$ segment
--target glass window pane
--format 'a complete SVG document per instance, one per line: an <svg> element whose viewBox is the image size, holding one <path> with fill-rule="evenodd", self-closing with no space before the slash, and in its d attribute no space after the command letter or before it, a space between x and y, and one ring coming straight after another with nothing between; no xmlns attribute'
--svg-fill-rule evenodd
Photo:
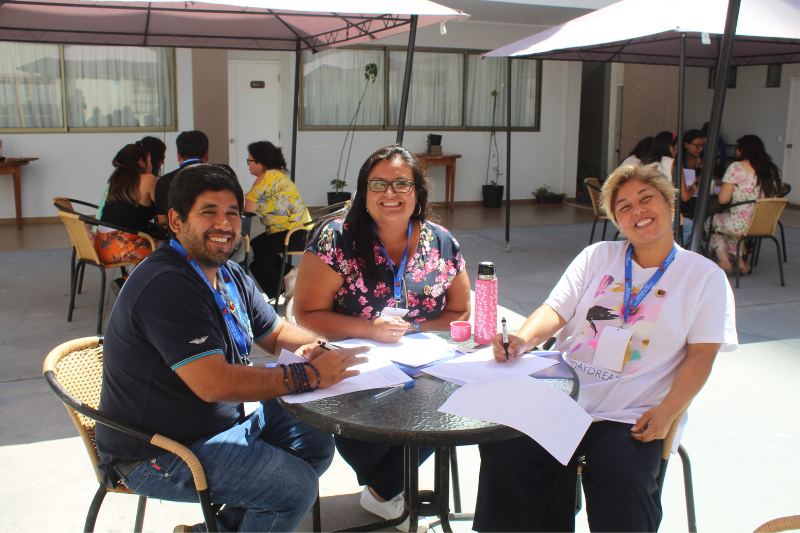
<svg viewBox="0 0 800 533"><path fill-rule="evenodd" d="M64 46L64 57L68 103L68 126L75 127L162 127L172 125L172 54L169 48L110 47L94 46Z"/></svg>
<svg viewBox="0 0 800 533"><path fill-rule="evenodd" d="M461 127L463 123L463 53L415 52L413 64L406 119L406 126L422 126ZM389 125L397 126L405 70L406 52L391 50L389 54Z"/></svg>
<svg viewBox="0 0 800 533"><path fill-rule="evenodd" d="M479 55L469 54L468 59L467 118L467 126L484 127L491 126L493 100L490 93L494 90L498 91L495 127L506 127L506 98L507 58L489 58L481 59ZM512 67L512 127L532 127L536 126L537 98L537 70L538 64L536 60L514 60Z"/></svg>
<svg viewBox="0 0 800 533"><path fill-rule="evenodd" d="M356 122L357 126L384 126L384 52L380 50L341 50L333 49L314 54L307 51L303 53L303 125L308 126L349 126L361 99L361 104ZM365 67L373 62L378 68L377 78L373 81L365 78Z"/></svg>
<svg viewBox="0 0 800 533"><path fill-rule="evenodd" d="M58 45L29 44L25 43L0 42L0 128L63 128L61 73L60 53Z"/></svg>

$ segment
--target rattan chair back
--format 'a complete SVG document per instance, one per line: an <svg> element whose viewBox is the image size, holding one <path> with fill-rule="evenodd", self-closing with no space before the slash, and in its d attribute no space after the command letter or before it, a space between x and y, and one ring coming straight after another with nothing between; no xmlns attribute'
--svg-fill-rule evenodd
<svg viewBox="0 0 800 533"><path fill-rule="evenodd" d="M600 206L600 193L601 187L598 178L584 178L586 182L595 216L602 219L608 218L607 216Z"/></svg>
<svg viewBox="0 0 800 533"><path fill-rule="evenodd" d="M102 264L95 249L86 224L81 220L79 215L58 210L58 215L66 227L72 244L76 251L77 258L91 261L95 264Z"/></svg>
<svg viewBox="0 0 800 533"><path fill-rule="evenodd" d="M43 371L52 370L58 382L67 392L86 405L95 409L99 406L102 382L103 360L103 348L98 337L87 337L62 344L49 353L44 363ZM73 421L85 445L99 483L101 480L98 468L99 457L95 441L95 421L64 405Z"/></svg>
<svg viewBox="0 0 800 533"><path fill-rule="evenodd" d="M753 213L749 224L743 235L745 237L752 235L767 235L774 236L779 219L788 202L786 198L768 198L756 200Z"/></svg>

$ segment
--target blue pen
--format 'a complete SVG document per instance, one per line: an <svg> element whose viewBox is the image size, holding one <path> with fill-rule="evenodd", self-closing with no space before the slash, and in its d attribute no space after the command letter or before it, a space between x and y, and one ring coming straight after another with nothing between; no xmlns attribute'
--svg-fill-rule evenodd
<svg viewBox="0 0 800 533"><path fill-rule="evenodd" d="M401 390L407 389L411 388L415 386L415 380L411 380L411 381L391 387L391 388L372 397L372 400L377 400L383 398Z"/></svg>

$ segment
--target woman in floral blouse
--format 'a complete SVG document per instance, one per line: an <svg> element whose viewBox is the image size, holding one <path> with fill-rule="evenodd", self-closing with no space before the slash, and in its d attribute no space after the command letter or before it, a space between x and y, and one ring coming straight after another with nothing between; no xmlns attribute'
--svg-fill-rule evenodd
<svg viewBox="0 0 800 533"><path fill-rule="evenodd" d="M448 331L450 321L467 320L470 315L470 286L458 243L446 229L429 221L428 181L418 159L406 149L396 145L378 150L367 159L359 172L356 194L348 212L341 218L319 224L301 261L295 288L294 311L299 324L332 340L347 338L366 338L385 343L395 342L404 334L420 331ZM337 438L336 443L339 452L358 474L359 483L366 485L360 501L366 509L385 518L397 517L403 512L403 449L399 446L386 446ZM377 316L386 306L409 309L404 321L397 321ZM433 449L420 449L420 463L431 454ZM420 518L418 531L426 531L428 524L424 518ZM407 532L407 520L397 528Z"/></svg>
<svg viewBox="0 0 800 533"><path fill-rule="evenodd" d="M780 171L766 152L762 140L754 135L746 135L737 140L736 161L729 166L723 178L723 182L719 195L720 204L738 203L763 198L774 198L781 189L781 178ZM734 207L726 211L715 215L709 220L713 230L729 233L743 234L751 219L754 208L753 203ZM719 266L728 273L733 272L730 258L736 255L736 239L723 235L711 235L710 248L716 251ZM739 269L741 274L747 274L751 269L740 257Z"/></svg>

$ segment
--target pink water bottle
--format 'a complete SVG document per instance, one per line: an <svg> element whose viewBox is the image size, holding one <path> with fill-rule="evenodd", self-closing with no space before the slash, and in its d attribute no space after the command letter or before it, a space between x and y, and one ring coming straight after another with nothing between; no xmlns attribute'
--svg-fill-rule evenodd
<svg viewBox="0 0 800 533"><path fill-rule="evenodd" d="M483 262L479 264L475 287L475 324L474 343L489 345L497 333L497 313L498 283L495 266L492 262Z"/></svg>

